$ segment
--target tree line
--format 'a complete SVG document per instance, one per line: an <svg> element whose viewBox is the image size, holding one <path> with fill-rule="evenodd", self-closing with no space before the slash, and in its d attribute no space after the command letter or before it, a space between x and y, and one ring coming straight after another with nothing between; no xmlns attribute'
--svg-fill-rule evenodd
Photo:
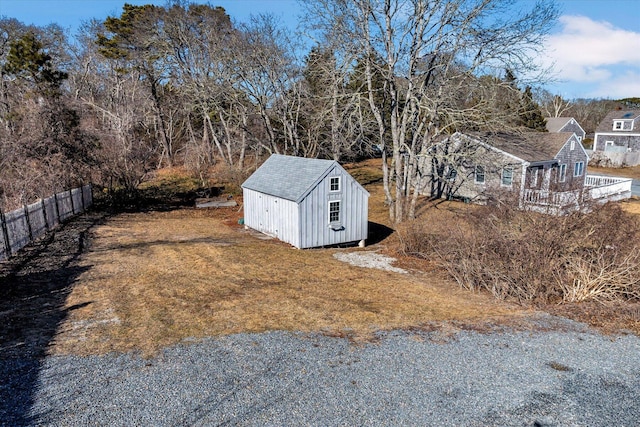
<svg viewBox="0 0 640 427"><path fill-rule="evenodd" d="M544 116L573 115L589 132L610 105L605 101L579 100L571 102L536 88L543 75L534 60L558 13L553 0L519 4L529 8L515 12L513 0L311 0L300 3L305 13L298 34L282 26L270 15L259 15L244 23L235 23L222 7L175 0L163 6L124 4L121 15L85 22L72 40L59 26L33 27L9 18L0 18L0 207L24 203L79 183L94 182L113 190L134 191L150 172L165 166L183 166L205 183L214 165L221 164L241 177L271 153L350 161L375 155L382 156L385 195L391 219L397 222L413 217L422 179L418 165L421 152L437 144L441 137L459 130L544 130ZM300 40L314 40L307 48Z"/></svg>

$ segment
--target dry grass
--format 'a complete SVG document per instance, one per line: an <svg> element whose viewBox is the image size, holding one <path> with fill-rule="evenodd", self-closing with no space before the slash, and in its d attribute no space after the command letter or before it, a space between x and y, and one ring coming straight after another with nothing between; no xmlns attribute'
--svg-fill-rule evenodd
<svg viewBox="0 0 640 427"><path fill-rule="evenodd" d="M406 274L357 267L335 260L334 252L362 250L357 248L298 250L276 240L265 240L262 235L239 227L236 220L242 215L237 208L210 210L181 209L165 212L129 213L117 215L94 230L90 245L80 262L87 270L79 276L66 302L67 307L81 307L72 311L60 328L51 349L54 353L99 353L136 350L150 355L163 347L189 339L237 333L276 330L319 332L359 339L370 339L379 330L427 328L437 322L452 321L462 324L498 322L528 313L511 305L494 301L488 296L464 291L437 272L425 273L416 271ZM379 185L370 186L372 219L383 224L388 217ZM385 250L380 245L366 250Z"/></svg>
<svg viewBox="0 0 640 427"><path fill-rule="evenodd" d="M636 197L633 197L633 198L620 202L620 206L626 211L633 214L640 215L640 198Z"/></svg>
<svg viewBox="0 0 640 427"><path fill-rule="evenodd" d="M113 351L140 351L149 355L166 346L185 340L236 333L281 330L325 333L355 339L371 339L376 331L396 329L429 329L439 324L481 328L497 323L526 326L531 312L493 299L488 295L463 290L446 278L444 272L427 261L397 255L398 242L395 233L379 239L380 244L366 249L386 252L399 258L396 265L411 269L409 275L355 267L337 260L332 255L338 251L357 251L361 249L327 249L297 250L276 240L263 240L259 234L242 229L236 221L243 215L237 208L202 210L180 208L164 212L127 213L114 216L94 230L87 251L79 260L84 272L76 279L65 306L74 307L60 327L50 350L54 353L103 353ZM384 230L389 224L380 178L379 159L347 167L370 191L369 219L374 227ZM429 213L429 221L453 223L461 212L477 207L450 202L433 204L425 201L420 209ZM159 173L155 181L175 196L192 191L194 183L181 174L167 171ZM629 202L628 206L640 207L640 203Z"/></svg>
<svg viewBox="0 0 640 427"><path fill-rule="evenodd" d="M254 233L230 227L230 221L219 218L220 211L181 210L164 213L122 214L96 230L92 245L82 262L89 270L79 277L67 302L67 306L84 306L72 312L58 334L54 351L90 353L139 349L148 353L186 338L269 330L320 331L366 338L378 330L413 327L444 320L470 321L513 314L515 309L494 302L487 297L465 292L452 285L435 282L423 275L408 275L354 267L334 259L332 255L339 249L298 250L274 240L262 240Z"/></svg>
<svg viewBox="0 0 640 427"><path fill-rule="evenodd" d="M598 167L590 165L588 167L590 173L610 175L616 176L636 179L640 179L640 166L629 167L615 168L610 168Z"/></svg>

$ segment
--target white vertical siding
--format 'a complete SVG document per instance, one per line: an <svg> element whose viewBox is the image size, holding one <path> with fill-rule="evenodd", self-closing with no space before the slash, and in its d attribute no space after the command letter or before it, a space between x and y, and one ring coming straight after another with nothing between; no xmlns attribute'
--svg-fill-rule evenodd
<svg viewBox="0 0 640 427"><path fill-rule="evenodd" d="M276 237L281 240L293 245L299 248L299 238L298 211L296 203L245 188L243 191L244 215L244 221L247 226L266 234Z"/></svg>
<svg viewBox="0 0 640 427"><path fill-rule="evenodd" d="M367 239L368 229L368 194L353 178L340 167L335 167L310 193L300 204L301 238L300 246L304 248L333 245ZM329 226L329 202L340 200L340 224L344 228L336 231ZM330 192L330 178L340 176L340 192Z"/></svg>
<svg viewBox="0 0 640 427"><path fill-rule="evenodd" d="M244 221L247 226L291 244L299 248L307 248L332 245L363 240L367 238L368 230L368 194L342 167L335 167L329 173L298 205L295 202L243 188L244 206ZM340 224L344 228L336 231L329 226L329 201L340 200ZM340 192L330 192L330 178L340 176Z"/></svg>

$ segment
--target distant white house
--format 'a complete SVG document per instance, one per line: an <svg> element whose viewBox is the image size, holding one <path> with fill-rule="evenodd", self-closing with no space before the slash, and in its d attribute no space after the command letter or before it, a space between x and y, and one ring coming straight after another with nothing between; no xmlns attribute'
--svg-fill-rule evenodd
<svg viewBox="0 0 640 427"><path fill-rule="evenodd" d="M273 236L298 248L310 248L356 242L363 244L368 234L368 203L369 193L335 161L305 158L273 154L242 184L244 203L244 222L246 226L266 234Z"/></svg>
<svg viewBox="0 0 640 427"><path fill-rule="evenodd" d="M598 126L595 133L593 151L594 149L595 159L601 163L608 164L615 166L635 166L640 164L640 110L616 110L609 113Z"/></svg>

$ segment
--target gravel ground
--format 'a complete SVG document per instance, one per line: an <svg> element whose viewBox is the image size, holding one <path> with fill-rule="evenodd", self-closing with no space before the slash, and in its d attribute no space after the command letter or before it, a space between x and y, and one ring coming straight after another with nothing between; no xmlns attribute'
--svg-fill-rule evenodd
<svg viewBox="0 0 640 427"><path fill-rule="evenodd" d="M50 356L40 360L0 359L0 374L4 379L1 391L0 415L3 425L111 425L115 426L240 425L246 426L287 425L337 426L343 425L526 426L637 426L640 419L640 338L631 335L615 337L599 335L574 322L561 320L567 327L545 332L495 332L487 335L463 330L450 334L439 332L384 332L374 343L356 344L344 338L282 332L237 335L182 344L168 349L148 360L135 354L112 354L100 356ZM22 377L34 379L30 387L20 387Z"/></svg>

